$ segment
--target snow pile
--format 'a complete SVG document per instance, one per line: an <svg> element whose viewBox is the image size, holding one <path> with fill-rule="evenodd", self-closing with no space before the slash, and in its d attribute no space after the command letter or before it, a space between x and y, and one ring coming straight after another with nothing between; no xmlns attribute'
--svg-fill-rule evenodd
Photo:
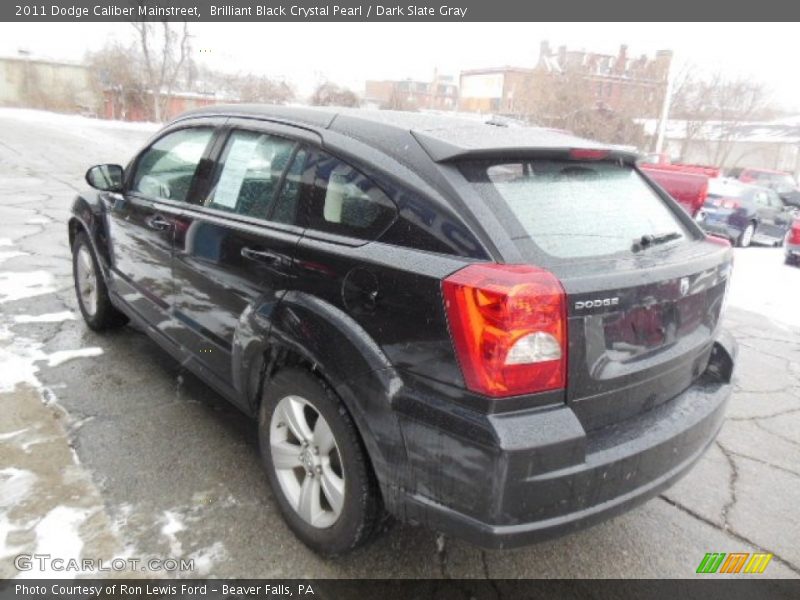
<svg viewBox="0 0 800 600"><path fill-rule="evenodd" d="M800 267L784 265L784 250L780 248L770 248L752 247L735 250L733 275L728 296L728 305L760 314L771 321L780 325L800 328L800 310L797 305L800 300Z"/></svg>

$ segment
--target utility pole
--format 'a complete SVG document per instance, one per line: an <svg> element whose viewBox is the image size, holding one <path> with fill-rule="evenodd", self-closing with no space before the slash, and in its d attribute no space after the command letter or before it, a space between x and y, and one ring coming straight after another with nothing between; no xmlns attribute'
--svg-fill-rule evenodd
<svg viewBox="0 0 800 600"><path fill-rule="evenodd" d="M672 60L667 71L667 76L666 87L659 120L657 134L655 152L659 154L663 151L665 132L670 110L673 84L672 71Z"/></svg>

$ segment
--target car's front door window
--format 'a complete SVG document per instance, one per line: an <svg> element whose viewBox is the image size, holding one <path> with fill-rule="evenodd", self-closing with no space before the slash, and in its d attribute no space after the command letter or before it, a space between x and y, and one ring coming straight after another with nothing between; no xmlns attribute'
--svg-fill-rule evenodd
<svg viewBox="0 0 800 600"><path fill-rule="evenodd" d="M143 153L138 161L131 190L150 198L166 199L182 202L186 201L199 164L213 135L213 128L202 127L179 130L166 135L158 140Z"/></svg>
<svg viewBox="0 0 800 600"><path fill-rule="evenodd" d="M295 147L295 142L287 139L263 133L237 130L231 134L223 154L222 164L206 203L209 207L252 217L266 219L271 209L284 172L288 165Z"/></svg>

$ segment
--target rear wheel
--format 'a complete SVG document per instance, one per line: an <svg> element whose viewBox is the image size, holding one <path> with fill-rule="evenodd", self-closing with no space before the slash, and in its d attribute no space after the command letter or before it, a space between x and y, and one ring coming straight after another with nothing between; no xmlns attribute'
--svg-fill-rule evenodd
<svg viewBox="0 0 800 600"><path fill-rule="evenodd" d="M753 235L755 231L755 224L751 221L742 232L737 240L737 246L742 248L749 247L752 241Z"/></svg>
<svg viewBox="0 0 800 600"><path fill-rule="evenodd" d="M123 325L127 322L127 318L112 305L104 279L98 261L88 237L85 232L79 232L75 237L72 250L73 256L73 275L78 305L85 322L91 329L99 331Z"/></svg>
<svg viewBox="0 0 800 600"><path fill-rule="evenodd" d="M273 491L284 519L298 538L313 550L325 556L333 556L345 553L366 542L377 529L383 514L378 486L356 428L346 409L332 391L308 372L300 369L287 369L278 372L266 386L259 414L259 439L262 458Z"/></svg>

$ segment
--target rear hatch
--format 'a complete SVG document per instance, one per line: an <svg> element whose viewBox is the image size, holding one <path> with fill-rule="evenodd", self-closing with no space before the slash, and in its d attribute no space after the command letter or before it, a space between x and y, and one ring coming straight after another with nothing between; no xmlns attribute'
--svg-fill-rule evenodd
<svg viewBox="0 0 800 600"><path fill-rule="evenodd" d="M650 409L680 394L705 370L720 319L733 255L727 245L708 241L685 213L672 201L662 198L632 165L619 161L570 159L549 157L538 159L469 161L459 167L513 238L524 262L548 269L560 279L566 293L568 325L568 361L565 397L587 429L595 429Z"/></svg>

